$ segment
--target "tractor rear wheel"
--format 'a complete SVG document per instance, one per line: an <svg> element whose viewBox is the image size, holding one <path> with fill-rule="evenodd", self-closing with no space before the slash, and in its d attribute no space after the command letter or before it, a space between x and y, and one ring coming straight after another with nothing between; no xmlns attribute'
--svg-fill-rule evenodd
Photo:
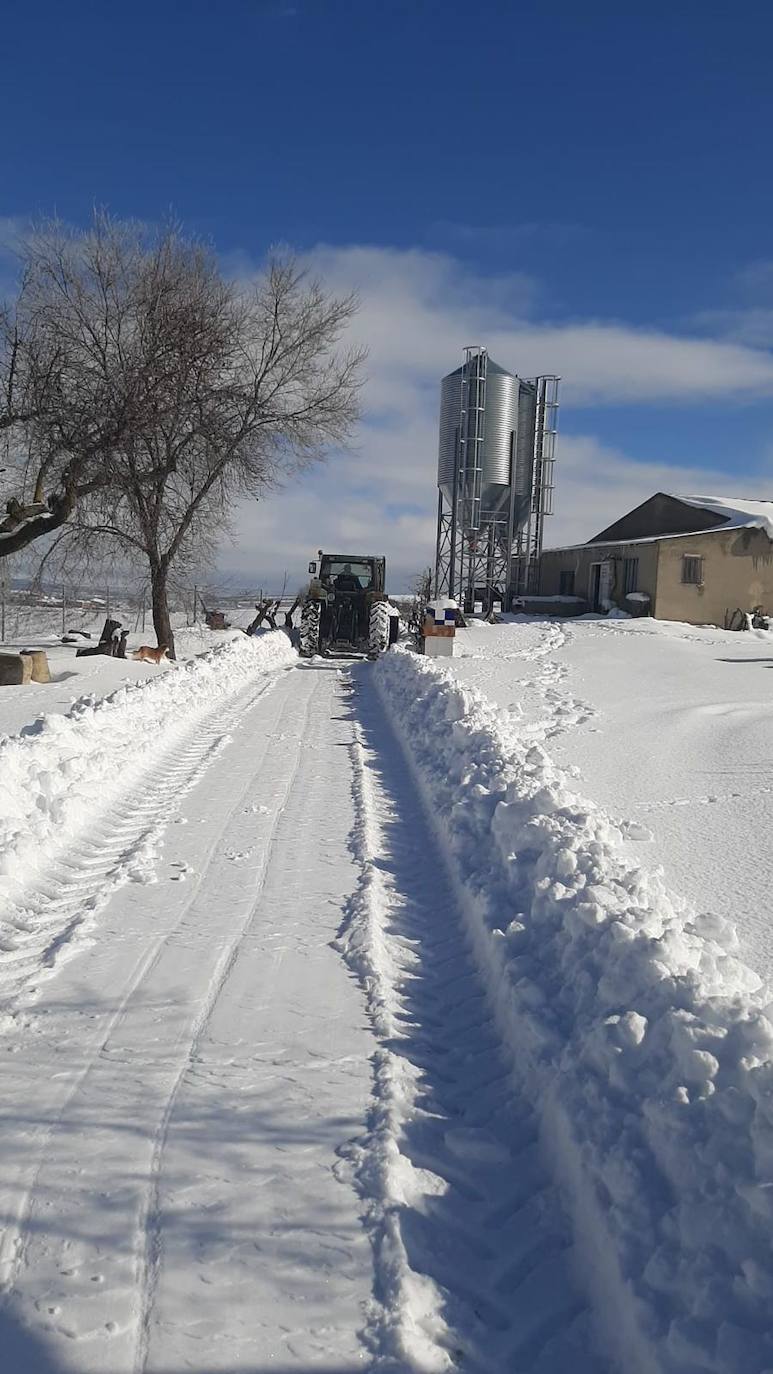
<svg viewBox="0 0 773 1374"><path fill-rule="evenodd" d="M304 657L311 657L318 653L320 640L320 615L321 609L319 601L309 600L303 604L301 613L300 634L300 655Z"/></svg>
<svg viewBox="0 0 773 1374"><path fill-rule="evenodd" d="M369 658L376 659L382 651L388 647L389 641L389 614L387 602L373 602L370 609L369 624L368 653Z"/></svg>

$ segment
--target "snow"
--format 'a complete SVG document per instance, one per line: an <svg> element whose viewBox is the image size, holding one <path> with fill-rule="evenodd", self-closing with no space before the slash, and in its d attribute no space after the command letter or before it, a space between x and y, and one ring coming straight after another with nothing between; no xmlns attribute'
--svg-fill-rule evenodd
<svg viewBox="0 0 773 1374"><path fill-rule="evenodd" d="M351 747L355 820L351 847L360 867L360 879L348 905L338 944L363 983L379 1048L374 1058L374 1102L367 1135L350 1151L357 1184L366 1203L379 1301L373 1308L366 1333L379 1370L430 1374L462 1368L483 1371L518 1369L531 1374L608 1374L593 1319L574 1272L572 1236L557 1189L540 1155L534 1106L514 1090L507 1068L507 1049L492 1021L487 988L471 955L455 887L431 821L422 806L404 733L389 726L368 669L354 673L349 707L355 727ZM413 661L404 654L394 659L395 673Z"/></svg>
<svg viewBox="0 0 773 1374"><path fill-rule="evenodd" d="M458 632L458 657L440 665L398 647L374 665L296 659L284 634L215 636L192 630L180 666L161 669L97 658L33 698L0 697L0 724L17 717L21 727L0 740L0 1030L4 1122L0 1138L0 1333L7 1364L31 1374L300 1371L505 1374L762 1374L773 1369L770 1161L773 1157L773 1039L768 982L769 690L772 637L633 620L543 621L519 617Z"/></svg>
<svg viewBox="0 0 773 1374"><path fill-rule="evenodd" d="M232 643L2 742L19 773L15 807L31 809L20 779L41 804L39 845L32 852L7 814L4 840L17 859L4 896L3 1006L4 1129L0 1137L0 1330L26 1372L87 1371L311 1369L419 1374L456 1368L460 1350L470 1370L520 1366L534 1374L609 1374L572 1267L572 1236L555 1186L538 1154L534 1108L514 1095L449 877L425 860L435 841L366 663L345 671L321 660L298 666L281 634ZM53 797L60 806L67 843L48 826Z"/></svg>
<svg viewBox="0 0 773 1374"><path fill-rule="evenodd" d="M462 657L445 669L414 659L407 680L394 661L382 668L393 711L413 740L442 833L448 835L482 964L500 991L499 1016L510 1031L516 1073L543 1104L544 1140L558 1142L555 1161L587 1252L583 1270L601 1280L595 1304L623 1321L623 1369L759 1371L771 1368L769 1167L773 1149L771 1095L773 1032L765 1014L771 996L757 971L768 957L769 868L763 858L770 823L766 797L748 776L748 760L766 769L769 698L759 699L760 646L771 639L648 622L599 622L568 627L536 622L476 628L463 636ZM708 860L707 889L722 875L735 900L725 905L717 891L702 909L669 888L656 864L640 853L650 834L634 813L614 820L555 760L572 759L572 771L615 782L619 799L637 797L664 774L682 782L675 815L686 828L679 843L694 874ZM690 799L695 783L712 785L712 774L738 794L706 834L704 817L722 797ZM728 659L748 668L752 682L736 686L740 701L729 701ZM729 917L741 912L757 935L735 930ZM485 682L488 701L458 680Z"/></svg>
<svg viewBox="0 0 773 1374"><path fill-rule="evenodd" d="M295 661L287 636L279 631L257 640L242 636L190 661L185 667L169 669L142 683L132 683L101 699L85 695L65 714L44 715L16 736L0 738L0 773L4 783L0 799L0 900L3 912L0 965L0 997L7 977L15 984L21 964L18 951L41 938L35 921L30 919L29 894L58 853L76 844L83 829L93 824L95 810L104 810L140 778L149 755L173 757L198 716L257 673L270 673ZM124 879L135 871L140 850L123 859L114 873ZM51 940L51 922L47 919L45 939Z"/></svg>
<svg viewBox="0 0 773 1374"><path fill-rule="evenodd" d="M61 611L46 615L39 607L24 614L23 633L0 643L0 652L17 652L29 648L43 648L47 654L52 680L49 684L28 683L24 686L0 688L0 734L14 734L41 714L65 713L84 695L104 696L123 685L152 678L169 669L166 662L160 666L134 661L130 654L141 644L155 645L155 635L149 626L144 633L138 630L131 633L127 643L127 658L121 659L100 655L77 658L78 647L90 647L97 644L105 617L103 613L81 617L81 627L90 631L91 639L79 636L74 644L63 644L55 625L61 626ZM200 625L175 627L177 661L185 662L219 644L242 637L238 630L213 632ZM125 622L130 624L135 615L133 611ZM115 618L122 619L119 610Z"/></svg>
<svg viewBox="0 0 773 1374"><path fill-rule="evenodd" d="M707 496L679 496L673 498L689 505L710 510L723 517L725 523L722 528L735 528L752 527L762 529L773 541L773 501L750 501L734 498Z"/></svg>
<svg viewBox="0 0 773 1374"><path fill-rule="evenodd" d="M144 755L139 787L125 787L114 808L97 789L88 827L72 837L65 855L49 851L24 919L56 933L44 951L26 946L28 978L7 1001L3 1048L3 1131L0 1137L0 1272L5 1299L0 1329L31 1334L18 1368L32 1374L49 1367L31 1355L31 1341L42 1341L58 1371L217 1370L362 1368L360 1331L371 1287L369 1247L342 1154L352 1137L362 1135L370 1088L369 1037L358 990L331 945L356 872L347 846L350 827L348 726L334 709L336 676L287 669L286 638L281 634L218 649L187 670L165 674L85 716L90 734L130 713L142 743L145 719L156 718L158 743L175 693L186 732ZM142 843L150 828L154 847L138 880L109 886L109 865ZM298 842L317 848L324 835L324 856L318 866L298 862ZM92 921L90 942L72 922L85 910Z"/></svg>
<svg viewBox="0 0 773 1374"><path fill-rule="evenodd" d="M629 862L662 867L671 893L699 913L730 920L736 930L743 959L767 982L773 983L773 943L770 937L770 870L767 858L773 826L773 715L770 708L773 632L730 632L645 618L628 620L590 616L558 624L522 619L501 626L476 626L457 635L453 672L457 680L481 690L535 740L548 746L555 762L576 771L582 790L623 826L630 842Z"/></svg>
<svg viewBox="0 0 773 1374"><path fill-rule="evenodd" d="M620 829L578 795L539 744L524 738L481 695L461 686L433 663L397 653L378 668L394 722L412 741L423 785L455 864L480 965L496 995L496 1016L511 1048L514 1077L530 1101L539 1104L542 1136L574 1220L579 1263L610 1348L627 1370L681 1369L687 1349L695 1368L729 1371L728 1351L742 1351L747 1374L769 1369L773 1356L766 1304L773 1287L767 1179L773 1133L767 1101L773 1029L752 994L760 982L738 959L726 923L687 920L657 873L629 866ZM739 1127L749 1130L740 1150Z"/></svg>

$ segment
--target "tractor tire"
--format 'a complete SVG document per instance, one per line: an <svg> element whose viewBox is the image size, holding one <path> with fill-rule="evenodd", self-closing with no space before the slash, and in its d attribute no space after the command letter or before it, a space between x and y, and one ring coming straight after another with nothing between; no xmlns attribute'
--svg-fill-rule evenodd
<svg viewBox="0 0 773 1374"><path fill-rule="evenodd" d="M374 602L370 609L369 624L368 655L369 659L375 659L389 646L389 615L387 602Z"/></svg>
<svg viewBox="0 0 773 1374"><path fill-rule="evenodd" d="M312 657L319 652L320 634L320 619L321 607L318 601L309 600L304 603L301 611L300 638L299 654L303 657Z"/></svg>

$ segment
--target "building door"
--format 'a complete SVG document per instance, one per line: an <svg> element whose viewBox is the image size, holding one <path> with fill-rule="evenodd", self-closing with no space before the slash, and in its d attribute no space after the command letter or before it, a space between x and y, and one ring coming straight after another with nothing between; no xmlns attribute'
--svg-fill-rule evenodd
<svg viewBox="0 0 773 1374"><path fill-rule="evenodd" d="M590 565L589 592L589 600L591 609L596 611L600 609L601 583L601 576L602 564L598 562Z"/></svg>

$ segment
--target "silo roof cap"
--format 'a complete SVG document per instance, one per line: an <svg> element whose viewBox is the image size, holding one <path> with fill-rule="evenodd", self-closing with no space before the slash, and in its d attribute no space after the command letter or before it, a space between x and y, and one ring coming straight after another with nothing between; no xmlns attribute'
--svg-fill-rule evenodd
<svg viewBox="0 0 773 1374"><path fill-rule="evenodd" d="M487 374L495 374L515 377L515 374L498 364L490 358L487 359ZM465 370L465 363L445 376L450 377L459 375Z"/></svg>

